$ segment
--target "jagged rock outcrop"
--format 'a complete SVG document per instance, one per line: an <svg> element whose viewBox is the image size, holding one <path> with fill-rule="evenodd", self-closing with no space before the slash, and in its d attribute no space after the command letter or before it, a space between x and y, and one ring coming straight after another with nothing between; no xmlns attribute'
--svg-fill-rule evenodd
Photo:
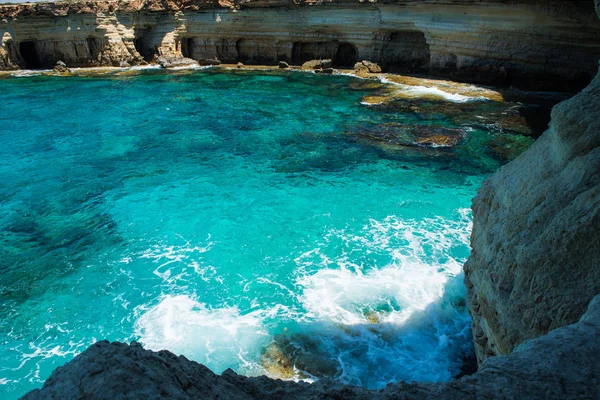
<svg viewBox="0 0 600 400"><path fill-rule="evenodd" d="M248 378L227 370L220 377L204 366L166 351L154 352L142 349L141 345L101 342L95 344L66 365L54 371L41 390L35 390L22 397L27 400L88 398L95 399L229 399L233 400L328 399L362 400L399 399L544 399L597 398L600 394L600 366L595 356L600 350L600 295L591 302L588 310L578 323L558 329L543 337L524 343L509 356L489 358L476 374L446 384L408 383L391 384L384 389L375 391L323 379L313 384L276 380L265 377Z"/></svg>
<svg viewBox="0 0 600 400"><path fill-rule="evenodd" d="M3 36L0 48L0 69L51 67L60 59L72 67L147 63L157 56L188 57L196 60L217 59L225 63L265 64L276 65L279 60L298 65L312 59L332 59L333 67L349 67L362 59L370 60L389 70L423 72L486 83L519 85L528 88L577 91L589 83L596 70L596 62L600 56L600 22L593 15L593 4L588 0L510 0L427 0L423 1L407 0L376 1L348 0L311 1L305 0L173 0L169 1L147 0L94 0L82 2L0 5L0 32Z"/></svg>
<svg viewBox="0 0 600 400"><path fill-rule="evenodd" d="M473 320L473 332L477 357L480 362L489 356L508 354L523 341L541 336L554 329L574 322L582 315L589 301L600 291L600 71L591 84L578 95L554 107L549 130L526 152L485 181L473 203L473 229L471 241L472 253L465 267L465 280L468 290L469 309Z"/></svg>

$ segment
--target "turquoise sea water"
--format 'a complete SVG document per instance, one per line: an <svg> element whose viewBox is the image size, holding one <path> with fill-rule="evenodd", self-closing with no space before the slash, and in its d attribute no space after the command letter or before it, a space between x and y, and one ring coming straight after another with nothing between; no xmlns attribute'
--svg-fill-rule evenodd
<svg viewBox="0 0 600 400"><path fill-rule="evenodd" d="M356 78L295 73L219 72L209 71L172 73L156 72L132 76L8 78L0 80L0 317L0 398L14 398L42 384L54 368L63 364L97 340L141 341L148 349L167 349L203 363L219 373L228 367L243 374L285 376L291 365L277 366L270 354L280 351L296 364L295 377L330 375L345 382L375 388L397 380L444 381L456 375L472 348L461 271L469 252L470 202L482 180L506 161L491 150L490 142L514 136L478 122L477 113L498 112L509 106L479 99L468 104L471 118L462 116L460 124L442 113L414 114L405 104L365 106L360 99L375 89ZM365 138L364 132L384 126L456 127L463 135L454 149L395 146ZM408 105L424 105L426 100L414 99Z"/></svg>

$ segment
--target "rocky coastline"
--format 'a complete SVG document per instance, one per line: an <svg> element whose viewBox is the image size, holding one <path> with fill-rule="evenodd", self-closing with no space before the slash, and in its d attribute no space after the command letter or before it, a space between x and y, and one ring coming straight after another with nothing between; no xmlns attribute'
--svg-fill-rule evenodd
<svg viewBox="0 0 600 400"><path fill-rule="evenodd" d="M527 90L547 90L577 92L587 85L596 72L596 64L600 54L600 21L594 16L592 1L504 1L445 0L409 1L273 1L253 0L241 1L211 0L175 1L137 0L131 1L96 0L92 1L0 5L0 70L51 68L60 60L70 67L142 65L163 58L189 58L204 64L213 62L276 65L281 62L298 65L313 59L332 59L333 67L350 67L362 60L370 60L382 66L384 71L422 73L477 83L520 87Z"/></svg>
<svg viewBox="0 0 600 400"><path fill-rule="evenodd" d="M218 376L203 366L167 351L151 352L136 344L99 342L51 375L42 389L25 394L24 399L73 398L159 398L304 399L547 398L597 398L600 394L600 365L595 359L600 346L600 81L600 71L580 93L554 107L549 129L524 153L486 180L473 202L472 253L464 268L478 367L476 373L445 384L396 382L377 392L324 379L313 384L240 376L229 370ZM282 23L288 13L305 19L309 31L316 20L345 19L351 27L368 26L369 14L375 8L380 22L402 27L401 18L413 18L412 30L421 24L429 57L426 62L408 69L436 72L458 78L464 73L472 79L541 88L554 82L552 88L576 91L589 82L597 68L600 0L595 0L597 15L593 13L592 2L433 1L356 4L351 1L287 4L251 0L246 2L92 2L68 4L31 4L0 7L4 35L0 55L0 69L29 68L21 43L31 43L41 67L52 67L60 59L68 66L102 66L145 63L159 57L168 57L272 64L294 60L294 54L317 59L333 53L332 61L341 51L340 65L352 61L346 54L355 54L330 32L314 35L310 41L273 41L284 29ZM353 43L357 58L377 61L386 69L394 68L381 57L386 51L371 38L365 39L357 28ZM406 62L408 52L421 62L425 50L419 35L406 33L399 45L388 37ZM484 19L494 14L506 31L501 36ZM259 16L267 29L262 37L247 27L258 26ZM216 25L223 22L230 25L215 40ZM472 24L458 15L463 12L478 16ZM556 38L560 34L566 42L577 44L563 47ZM428 16L423 21L415 17L420 11ZM449 24L434 19L451 19L460 18ZM522 37L537 37L533 42L524 42ZM230 42L227 35L244 37ZM503 51L513 52L509 62ZM436 10L449 10L441 17ZM375 48L379 53L364 53Z"/></svg>

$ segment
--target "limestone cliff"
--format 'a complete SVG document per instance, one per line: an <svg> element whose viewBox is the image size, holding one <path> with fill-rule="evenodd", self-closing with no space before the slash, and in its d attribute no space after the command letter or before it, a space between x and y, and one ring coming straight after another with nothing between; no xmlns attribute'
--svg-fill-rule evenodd
<svg viewBox="0 0 600 400"><path fill-rule="evenodd" d="M473 203L474 224L471 241L472 253L465 267L465 280L468 290L469 309L473 320L473 331L477 356L480 362L490 355L508 354L522 341L542 336L553 329L575 322L582 315L589 301L600 292L600 71L591 84L578 95L556 106L553 110L549 129L528 151L501 169L484 183Z"/></svg>
<svg viewBox="0 0 600 400"><path fill-rule="evenodd" d="M471 81L516 85L528 88L578 91L586 85L594 74L600 53L600 22L594 17L592 1L540 0L390 0L365 2L361 0L312 1L306 0L169 0L93 1L82 2L22 4L0 6L0 69L29 68L50 68L60 59L70 67L139 64L159 56L186 56L197 60L217 58L226 63L242 62L275 65L279 60L299 64L312 58L332 58L335 66L352 66L357 60L374 60L389 70L432 73Z"/></svg>

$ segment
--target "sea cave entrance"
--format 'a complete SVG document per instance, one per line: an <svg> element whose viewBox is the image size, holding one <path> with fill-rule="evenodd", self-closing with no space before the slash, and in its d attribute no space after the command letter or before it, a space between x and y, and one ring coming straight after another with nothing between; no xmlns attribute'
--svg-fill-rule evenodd
<svg viewBox="0 0 600 400"><path fill-rule="evenodd" d="M356 46L350 43L340 43L335 56L333 59L333 65L337 67L353 67L358 60L358 52Z"/></svg>
<svg viewBox="0 0 600 400"><path fill-rule="evenodd" d="M38 69L42 68L42 65L39 54L37 50L35 41L24 41L19 44L19 52L24 63L24 67L28 69Z"/></svg>
<svg viewBox="0 0 600 400"><path fill-rule="evenodd" d="M151 62L158 53L157 45L154 42L151 28L136 30L134 41L134 47L143 58L146 62Z"/></svg>
<svg viewBox="0 0 600 400"><path fill-rule="evenodd" d="M395 67L404 70L420 70L429 68L430 64L430 49L424 33L420 31L397 31L384 34L384 44L381 48L380 56L381 64L388 67Z"/></svg>
<svg viewBox="0 0 600 400"><path fill-rule="evenodd" d="M188 38L182 38L180 43L181 45L181 50L183 57L192 58L190 59L195 59L194 54L194 38L190 37L186 37Z"/></svg>
<svg viewBox="0 0 600 400"><path fill-rule="evenodd" d="M358 52L356 46L347 42L327 41L325 42L294 42L292 50L292 63L299 65L313 59L332 59L333 66L338 67L342 67L353 66L358 60Z"/></svg>

